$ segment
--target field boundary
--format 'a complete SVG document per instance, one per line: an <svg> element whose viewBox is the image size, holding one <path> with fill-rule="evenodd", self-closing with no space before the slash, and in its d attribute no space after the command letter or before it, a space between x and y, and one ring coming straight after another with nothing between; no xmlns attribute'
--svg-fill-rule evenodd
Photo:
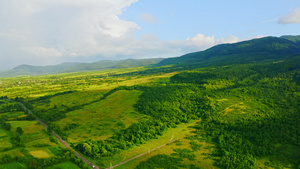
<svg viewBox="0 0 300 169"><path fill-rule="evenodd" d="M99 167L98 167L94 164L88 160L80 154L74 149L66 142L60 137L55 133L53 132L51 132L52 135L59 140L59 142L65 146L66 148L70 148L76 155L78 157L84 161L87 165L94 169L99 169ZM36 116L36 120L47 130L48 130L48 126L37 117ZM19 102L17 102L18 104L22 106L22 108L30 114L33 114L32 111L31 111L21 103Z"/></svg>

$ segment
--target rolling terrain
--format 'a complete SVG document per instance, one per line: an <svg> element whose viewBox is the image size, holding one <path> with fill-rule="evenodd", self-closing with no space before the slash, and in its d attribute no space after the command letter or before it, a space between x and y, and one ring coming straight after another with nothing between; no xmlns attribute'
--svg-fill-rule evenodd
<svg viewBox="0 0 300 169"><path fill-rule="evenodd" d="M100 168L107 168L111 167L123 169L166 168L233 168L288 168L295 169L300 167L300 106L300 48L298 36L283 36L279 38L268 37L231 44L218 45L204 51L184 55L180 57L165 59L150 67L132 67L125 63L115 69L37 76L2 78L0 86L0 116L1 120L0 139L0 167L5 168L75 168L90 168L70 150L65 148L49 133L53 131L88 160ZM48 125L49 131L43 130L42 126L35 121L35 115ZM35 114L30 115L18 106L17 102L21 102ZM25 132L20 134L19 126Z"/></svg>

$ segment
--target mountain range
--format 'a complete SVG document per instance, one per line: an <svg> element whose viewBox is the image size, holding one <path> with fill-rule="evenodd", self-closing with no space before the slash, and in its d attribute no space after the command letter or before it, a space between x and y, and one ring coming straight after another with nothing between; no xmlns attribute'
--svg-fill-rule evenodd
<svg viewBox="0 0 300 169"><path fill-rule="evenodd" d="M300 35L296 36L287 35L279 37L266 37L244 41L231 44L223 44L217 45L206 50L187 54L177 57L164 59L160 58L148 59L137 59L115 60L106 60L90 63L71 63L71 62L48 66L41 66L21 65L16 67L11 70L0 72L0 77L10 77L24 75L39 75L86 71L97 70L103 70L117 68L142 67L143 66L162 66L166 65L185 66L195 66L199 67L204 66L217 66L234 64L255 63L260 61L263 62L274 61L293 56L300 53Z"/></svg>

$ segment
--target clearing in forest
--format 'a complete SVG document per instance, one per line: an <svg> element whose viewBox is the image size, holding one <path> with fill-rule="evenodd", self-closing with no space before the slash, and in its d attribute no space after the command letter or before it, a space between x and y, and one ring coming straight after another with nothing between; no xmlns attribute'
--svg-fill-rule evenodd
<svg viewBox="0 0 300 169"><path fill-rule="evenodd" d="M133 123L141 119L149 117L140 114L135 111L134 106L142 92L135 90L130 91L126 90L121 90L113 93L107 97L103 100L99 101L83 107L84 108L73 111L67 113L65 118L55 123L63 130L67 132L68 141L73 142L77 142L90 139L95 140L103 140L107 138L113 134L116 130L128 127Z"/></svg>

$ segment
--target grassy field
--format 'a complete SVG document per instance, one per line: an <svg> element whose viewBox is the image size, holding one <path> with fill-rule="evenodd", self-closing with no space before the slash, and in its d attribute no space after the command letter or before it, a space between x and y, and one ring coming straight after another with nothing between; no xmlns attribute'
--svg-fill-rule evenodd
<svg viewBox="0 0 300 169"><path fill-rule="evenodd" d="M54 146L58 146L58 144L51 142L48 135L43 127L36 121L7 121L7 123L10 123L11 127L10 132L0 129L0 157L1 157L6 154L11 155L12 157L16 156L20 156L31 155L35 157L41 157L42 155L39 156L38 154L42 154L43 151L45 155L42 157L52 157L54 156L48 148ZM24 132L20 137L21 143L22 143L24 147L22 148L14 146L11 142L11 138L15 136L17 127L21 127ZM11 120L16 114L21 115L23 114L21 112L13 112L11 113L6 113L6 114ZM27 154L28 151L29 154ZM23 113L24 116L24 111Z"/></svg>
<svg viewBox="0 0 300 169"><path fill-rule="evenodd" d="M4 136L3 135L1 139L0 137L0 151L6 149L12 148L13 145L10 143L9 138L10 137Z"/></svg>
<svg viewBox="0 0 300 169"><path fill-rule="evenodd" d="M176 140L181 138L188 137L193 135L194 134L190 132L194 130L193 129L189 127L192 126L196 123L194 121L193 123L181 124L179 125L175 128L171 128L166 131L163 135L158 137L158 139L154 139L146 142L143 144L138 146L134 146L134 147L127 150L122 151L121 153L116 155L112 157L105 157L100 161L104 163L106 167L110 167L110 163L113 165L117 164L124 161L155 148L169 142L169 141ZM131 168L132 166L132 162L136 165L140 162L140 158L145 160L144 156L130 162L128 167ZM159 149L157 150L152 152L149 154L154 154L154 152L161 150ZM126 168L127 164L124 164L125 167L123 167L124 168ZM147 156L151 157L149 155L145 155L145 157ZM171 153L170 151L168 152L164 152L167 153ZM124 165L120 166L122 169L122 167Z"/></svg>
<svg viewBox="0 0 300 169"><path fill-rule="evenodd" d="M139 67L141 68L136 68L118 69L102 71L83 72L77 73L68 73L52 75L36 76L30 76L7 78L1 78L2 83L0 85L0 96L17 97L31 98L35 98L47 95L55 94L61 92L73 90L109 90L122 85L127 86L131 86L137 84L142 84L150 82L160 78L170 77L178 72L170 73L163 73L155 75L142 75L134 74L134 72L146 70L146 68ZM124 76L120 75L126 73L132 73L132 75Z"/></svg>
<svg viewBox="0 0 300 169"><path fill-rule="evenodd" d="M71 162L66 162L62 163L49 167L45 168L48 169L81 169L79 167Z"/></svg>
<svg viewBox="0 0 300 169"><path fill-rule="evenodd" d="M72 124L76 124L75 128L67 131L68 137L68 141L73 142L78 142L84 140L90 139L97 140L105 139L113 134L114 131L119 129L128 127L131 124L143 118L147 118L147 116L139 114L135 111L133 106L137 101L141 91L128 91L122 90L114 93L110 95L105 99L95 103L86 106L81 109L77 110L67 113L65 118L55 123L62 128L66 127L68 125Z"/></svg>
<svg viewBox="0 0 300 169"><path fill-rule="evenodd" d="M2 167L4 169L25 169L26 167L26 166L20 163L16 162L11 162L13 163L1 164L0 165L0 169Z"/></svg>

